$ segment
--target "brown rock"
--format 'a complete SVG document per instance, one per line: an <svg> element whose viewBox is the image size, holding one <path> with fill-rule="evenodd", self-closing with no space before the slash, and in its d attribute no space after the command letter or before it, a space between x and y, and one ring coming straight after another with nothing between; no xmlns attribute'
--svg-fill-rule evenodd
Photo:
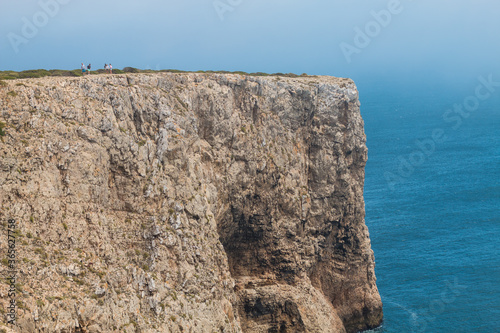
<svg viewBox="0 0 500 333"><path fill-rule="evenodd" d="M208 332L354 332L381 324L382 306L375 282L374 259L364 218L363 185L367 152L356 87L351 80L329 77L258 77L227 74L171 74L163 73L14 80L0 90L0 121L6 123L6 134L0 144L0 203L4 217L16 219L20 233L17 248L18 267L25 273L18 278L25 291L19 322L27 329L48 332L81 331ZM7 285L1 284L0 292L5 294Z"/></svg>

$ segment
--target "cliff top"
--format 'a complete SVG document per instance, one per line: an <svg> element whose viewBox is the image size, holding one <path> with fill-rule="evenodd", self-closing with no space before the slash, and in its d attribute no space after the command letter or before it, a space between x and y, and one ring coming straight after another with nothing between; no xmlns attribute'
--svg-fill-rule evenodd
<svg viewBox="0 0 500 333"><path fill-rule="evenodd" d="M329 77L331 76L323 76L309 75L305 73L300 75L292 73L275 73L271 74L260 72L249 73L241 71L236 71L232 72L228 71L201 71L187 71L171 69L161 70L143 70L130 67L126 67L122 70L118 69L113 69L113 75L122 74L156 74L161 73L184 74L232 74L245 76L262 77L277 77L300 78L308 78ZM9 80L35 78L50 77L82 77L83 75L79 69L69 70L63 70L55 69L51 70L39 69L34 70L27 70L19 72L13 71L0 71L0 86L4 85L3 80ZM107 74L104 69L96 69L89 74L92 76Z"/></svg>
<svg viewBox="0 0 500 333"><path fill-rule="evenodd" d="M351 79L323 75L319 76L315 76L277 73L273 74L257 73L233 72L218 72L210 71L204 72L200 71L196 72L170 71L152 71L136 73L132 72L124 73L122 70L122 73L106 74L92 74L83 76L81 75L30 75L23 72L12 72L20 75L13 76L4 74L8 72L0 72L0 88L10 85L17 84L20 82L38 82L42 81L53 82L58 82L77 79L96 80L100 81L104 78L108 78L117 77L121 78L129 76L139 77L142 76L146 77L157 76L175 76L202 77L206 78L227 76L226 77L234 79L244 77L249 78L259 78L263 79L267 78L290 83L296 82L317 84L321 83L336 84L342 87L346 84L355 84Z"/></svg>

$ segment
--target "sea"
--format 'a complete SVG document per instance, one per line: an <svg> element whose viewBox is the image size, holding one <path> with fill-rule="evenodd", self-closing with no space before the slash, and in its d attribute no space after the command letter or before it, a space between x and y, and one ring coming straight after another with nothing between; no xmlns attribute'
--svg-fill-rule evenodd
<svg viewBox="0 0 500 333"><path fill-rule="evenodd" d="M434 333L483 333L500 332L500 84L490 84L500 81L500 77L486 73L461 84L448 83L444 80L417 80L401 79L361 80L357 82L368 148L364 193L366 212L366 221L375 255L377 283L383 304L384 320L382 327L370 332L397 333L425 332Z"/></svg>

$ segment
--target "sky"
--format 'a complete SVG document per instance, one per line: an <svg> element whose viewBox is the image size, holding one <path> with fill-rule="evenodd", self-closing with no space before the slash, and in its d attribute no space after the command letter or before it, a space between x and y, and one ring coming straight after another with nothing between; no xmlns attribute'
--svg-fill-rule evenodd
<svg viewBox="0 0 500 333"><path fill-rule="evenodd" d="M464 84L489 73L500 73L500 45L498 37L500 30L500 0L295 0L98 0L0 0L0 70L55 69L78 69L81 63L92 63L93 68L103 68L105 63L112 63L114 68L133 67L145 69L220 70L255 72L290 72L358 78L390 77L395 74L422 80L431 75L435 78Z"/></svg>

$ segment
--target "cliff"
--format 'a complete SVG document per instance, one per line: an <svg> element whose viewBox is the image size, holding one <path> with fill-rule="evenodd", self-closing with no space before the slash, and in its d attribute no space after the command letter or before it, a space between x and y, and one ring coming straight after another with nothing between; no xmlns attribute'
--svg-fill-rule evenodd
<svg viewBox="0 0 500 333"><path fill-rule="evenodd" d="M17 331L28 332L327 332L353 332L381 324L382 306L374 273L374 259L364 218L363 183L367 151L356 87L351 80L329 77L265 77L193 73L189 74L151 74L99 75L80 78L47 78L8 81L0 90L0 122L6 123L0 146L0 204L2 211L1 259L7 257L7 218L16 219L17 301ZM8 282L0 283L0 300L5 315L8 303Z"/></svg>

